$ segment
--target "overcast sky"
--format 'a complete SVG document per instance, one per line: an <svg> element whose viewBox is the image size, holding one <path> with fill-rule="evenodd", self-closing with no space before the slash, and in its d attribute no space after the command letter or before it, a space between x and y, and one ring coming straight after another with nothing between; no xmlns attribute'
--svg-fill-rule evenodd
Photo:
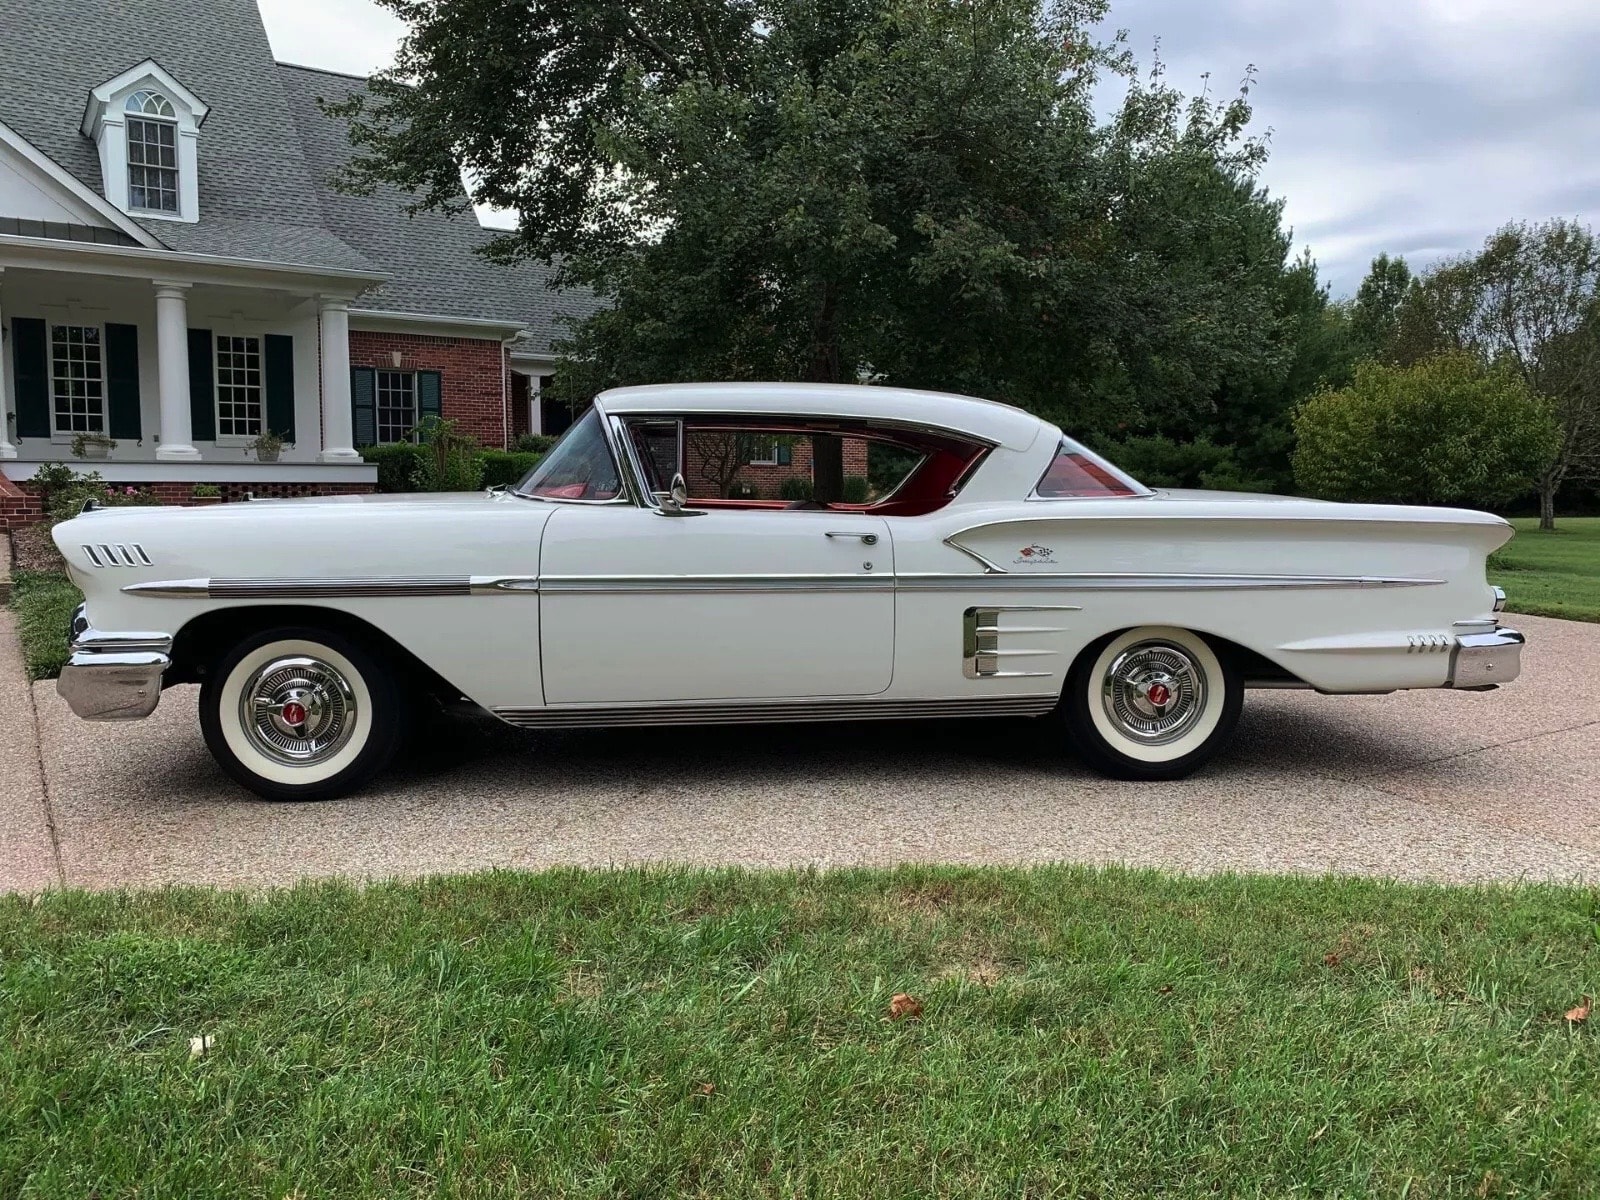
<svg viewBox="0 0 1600 1200"><path fill-rule="evenodd" d="M1115 0L1110 26L1129 30L1130 44L1144 63L1158 38L1170 81L1185 91L1197 90L1208 72L1214 92L1230 93L1251 63L1259 72L1254 96L1257 131L1271 130L1271 157L1263 179L1271 190L1288 198L1287 217L1299 245L1309 245L1336 296L1353 292L1373 254L1402 253L1416 266L1478 246L1496 226L1510 219L1564 216L1592 220L1600 193L1600 1L1582 0ZM367 0L260 0L274 51L284 61L362 74L387 64L400 34L400 24Z"/></svg>

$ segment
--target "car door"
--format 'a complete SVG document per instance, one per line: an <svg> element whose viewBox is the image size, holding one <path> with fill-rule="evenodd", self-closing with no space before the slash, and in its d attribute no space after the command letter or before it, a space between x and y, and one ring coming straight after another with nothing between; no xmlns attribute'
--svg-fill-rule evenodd
<svg viewBox="0 0 1600 1200"><path fill-rule="evenodd" d="M894 568L887 521L857 512L717 509L677 516L630 505L574 505L556 510L543 534L540 581L541 654L546 703L583 705L872 695L889 688L894 652Z"/></svg>

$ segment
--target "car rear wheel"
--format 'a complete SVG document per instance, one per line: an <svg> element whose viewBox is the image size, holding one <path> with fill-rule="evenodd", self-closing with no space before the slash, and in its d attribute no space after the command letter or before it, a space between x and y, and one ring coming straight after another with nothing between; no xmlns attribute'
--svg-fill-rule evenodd
<svg viewBox="0 0 1600 1200"><path fill-rule="evenodd" d="M1083 760L1103 774L1129 780L1169 780L1185 777L1217 755L1233 737L1242 708L1243 688L1239 672L1200 635L1177 627L1136 627L1100 640L1083 651L1070 671L1060 711Z"/></svg>
<svg viewBox="0 0 1600 1200"><path fill-rule="evenodd" d="M390 762L401 739L406 710L393 677L365 647L340 634L312 627L284 627L261 632L233 647L207 676L200 695L200 724L209 749L230 777L266 799L285 801L334 799L357 789Z"/></svg>

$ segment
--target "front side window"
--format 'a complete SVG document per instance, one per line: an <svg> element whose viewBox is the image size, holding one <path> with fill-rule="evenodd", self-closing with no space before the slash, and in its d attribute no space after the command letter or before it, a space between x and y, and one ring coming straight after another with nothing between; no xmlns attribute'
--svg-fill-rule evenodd
<svg viewBox="0 0 1600 1200"><path fill-rule="evenodd" d="M376 377L376 438L379 445L407 441L419 423L417 377L414 372L379 371Z"/></svg>
<svg viewBox="0 0 1600 1200"><path fill-rule="evenodd" d="M1035 495L1042 499L1108 498L1149 495L1149 490L1105 460L1070 439L1063 439L1057 454L1035 489Z"/></svg>
<svg viewBox="0 0 1600 1200"><path fill-rule="evenodd" d="M139 91L129 98L125 106L130 209L176 214L179 210L175 111L165 97L150 91Z"/></svg>
<svg viewBox="0 0 1600 1200"><path fill-rule="evenodd" d="M262 432L263 402L263 384L261 338L252 336L218 335L216 339L216 377L217 433L219 438L253 438Z"/></svg>
<svg viewBox="0 0 1600 1200"><path fill-rule="evenodd" d="M606 441L597 410L592 408L565 433L547 455L518 485L515 491L524 496L560 501L610 501L618 498L622 491L618 468Z"/></svg>
<svg viewBox="0 0 1600 1200"><path fill-rule="evenodd" d="M51 377L54 431L61 434L103 433L105 429L105 378L100 327L95 326L51 325Z"/></svg>

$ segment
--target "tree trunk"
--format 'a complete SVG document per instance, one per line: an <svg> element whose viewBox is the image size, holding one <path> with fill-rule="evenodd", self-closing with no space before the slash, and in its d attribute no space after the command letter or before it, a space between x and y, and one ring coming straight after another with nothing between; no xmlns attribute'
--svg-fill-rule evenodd
<svg viewBox="0 0 1600 1200"><path fill-rule="evenodd" d="M1539 528L1543 531L1554 531L1555 527L1554 501L1557 488L1552 478L1547 476L1540 481L1540 521Z"/></svg>

